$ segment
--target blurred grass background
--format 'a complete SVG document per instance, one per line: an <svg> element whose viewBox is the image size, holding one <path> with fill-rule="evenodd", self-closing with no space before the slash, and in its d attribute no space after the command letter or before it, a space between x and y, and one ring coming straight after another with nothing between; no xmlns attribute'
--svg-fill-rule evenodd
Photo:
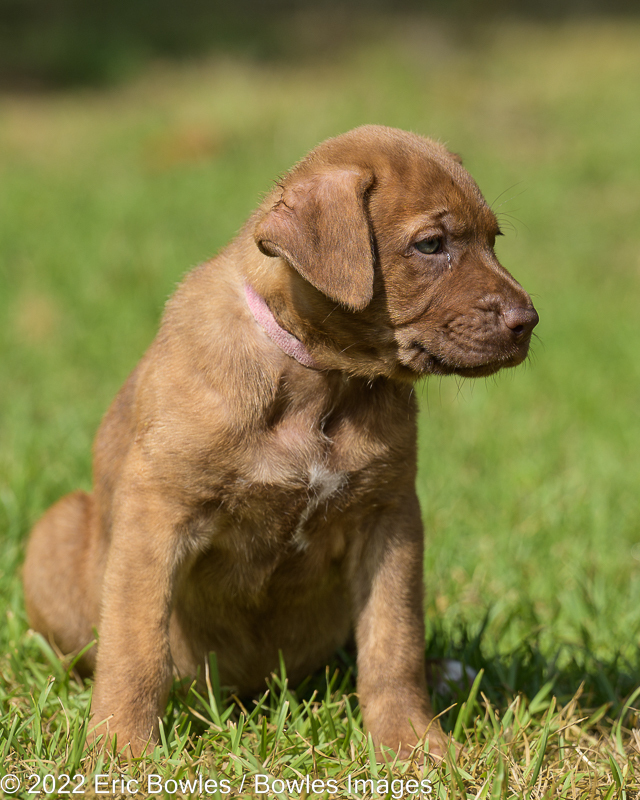
<svg viewBox="0 0 640 800"><path fill-rule="evenodd" d="M512 18L557 21L606 16L625 18L638 12L635 0L479 0L334 0L236 0L232 3L202 0L134 0L112 0L108 3L88 3L83 0L2 0L0 7L0 83L14 87L53 87L109 84L128 77L154 58L179 59L213 51L231 53L264 62L321 60L349 46L364 35L371 36L374 27L381 31L397 16L443 18L452 20L460 33L469 34L479 23L489 25Z"/></svg>
<svg viewBox="0 0 640 800"><path fill-rule="evenodd" d="M110 16L99 4L44 4L10 0L0 25L0 295L0 596L9 613L0 623L0 648L19 652L26 628L19 574L26 534L42 511L66 491L91 485L90 448L96 428L111 399L154 336L163 304L184 272L213 254L233 236L272 181L320 140L366 122L398 126L440 139L460 154L499 216L505 233L497 254L534 298L541 320L528 365L486 381L429 380L421 384L420 491L428 547L425 568L429 649L433 655L464 655L475 667L486 666L485 691L534 693L550 677L560 697L570 697L585 680L588 704L620 703L640 680L640 530L638 500L640 469L640 19L618 6L540 5L535 16L516 6L455 4L451 7L406 3L393 15L383 3L365 8L244 6L217 15L213 7L114 3Z"/></svg>

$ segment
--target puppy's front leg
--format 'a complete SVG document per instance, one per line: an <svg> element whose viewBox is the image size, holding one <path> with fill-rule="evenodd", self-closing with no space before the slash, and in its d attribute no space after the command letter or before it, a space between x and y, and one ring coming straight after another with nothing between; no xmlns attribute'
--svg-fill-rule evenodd
<svg viewBox="0 0 640 800"><path fill-rule="evenodd" d="M379 520L370 538L361 564L359 576L354 582L359 595L356 599L356 634L358 674L358 690L365 728L371 733L378 752L383 747L390 748L402 758L409 756L413 746L426 734L431 755L441 759L446 754L447 740L432 713L426 685L424 650L423 584L423 532L417 496L400 499L395 509Z"/></svg>
<svg viewBox="0 0 640 800"><path fill-rule="evenodd" d="M172 661L169 642L169 627L174 579L178 563L178 555L183 548L178 540L181 513L158 494L132 480L118 499L103 587L96 674L92 708L92 724L95 728L94 737L106 734L105 742L116 738L119 751L128 744L133 755L138 755L157 739L159 717L163 713L172 677Z"/></svg>

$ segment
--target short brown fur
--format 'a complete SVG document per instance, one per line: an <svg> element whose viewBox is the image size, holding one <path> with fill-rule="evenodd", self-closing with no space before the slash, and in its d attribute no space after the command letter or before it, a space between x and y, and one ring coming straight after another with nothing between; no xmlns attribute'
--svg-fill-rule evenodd
<svg viewBox="0 0 640 800"><path fill-rule="evenodd" d="M364 722L377 744L407 755L425 733L431 753L441 757L447 742L430 709L425 677L423 603L423 531L416 493L416 407L411 384L425 374L487 375L524 360L537 316L526 293L497 262L493 249L498 223L459 160L433 141L389 128L368 125L321 144L274 188L237 237L221 254L189 274L168 304L158 336L116 398L99 429L94 448L94 492L69 494L50 509L32 532L23 574L30 623L69 654L84 648L98 629L99 645L85 654L79 667L95 676L92 722L138 754L155 739L173 674L195 675L215 650L221 681L239 692L259 692L282 651L292 683L321 666L353 634L357 645L358 689ZM255 320L244 297L245 282L264 298L281 326L301 340L319 368L305 367L279 349ZM426 254L414 246L426 240L440 249Z"/></svg>

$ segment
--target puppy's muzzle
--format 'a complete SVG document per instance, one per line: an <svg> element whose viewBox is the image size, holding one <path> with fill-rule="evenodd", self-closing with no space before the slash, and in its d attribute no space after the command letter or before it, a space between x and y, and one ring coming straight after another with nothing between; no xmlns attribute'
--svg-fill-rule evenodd
<svg viewBox="0 0 640 800"><path fill-rule="evenodd" d="M419 375L435 374L440 375L458 374L464 377L485 377L502 369L519 365L527 356L532 333L539 320L537 312L530 301L525 304L499 298L493 295L468 310L452 309L438 311L439 324L431 326L428 311L425 318L406 326L398 336L400 344L399 356L402 363Z"/></svg>

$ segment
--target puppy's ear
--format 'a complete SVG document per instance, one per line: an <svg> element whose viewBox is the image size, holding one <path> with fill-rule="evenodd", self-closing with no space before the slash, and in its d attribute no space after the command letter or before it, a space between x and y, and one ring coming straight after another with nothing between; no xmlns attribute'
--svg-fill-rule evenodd
<svg viewBox="0 0 640 800"><path fill-rule="evenodd" d="M365 193L373 181L373 173L351 169L333 168L285 182L281 198L259 222L254 233L256 243L261 251L270 256L280 256L290 264L311 284L328 297L353 310L363 310L371 300L373 293L373 252L368 220L365 208Z"/></svg>

